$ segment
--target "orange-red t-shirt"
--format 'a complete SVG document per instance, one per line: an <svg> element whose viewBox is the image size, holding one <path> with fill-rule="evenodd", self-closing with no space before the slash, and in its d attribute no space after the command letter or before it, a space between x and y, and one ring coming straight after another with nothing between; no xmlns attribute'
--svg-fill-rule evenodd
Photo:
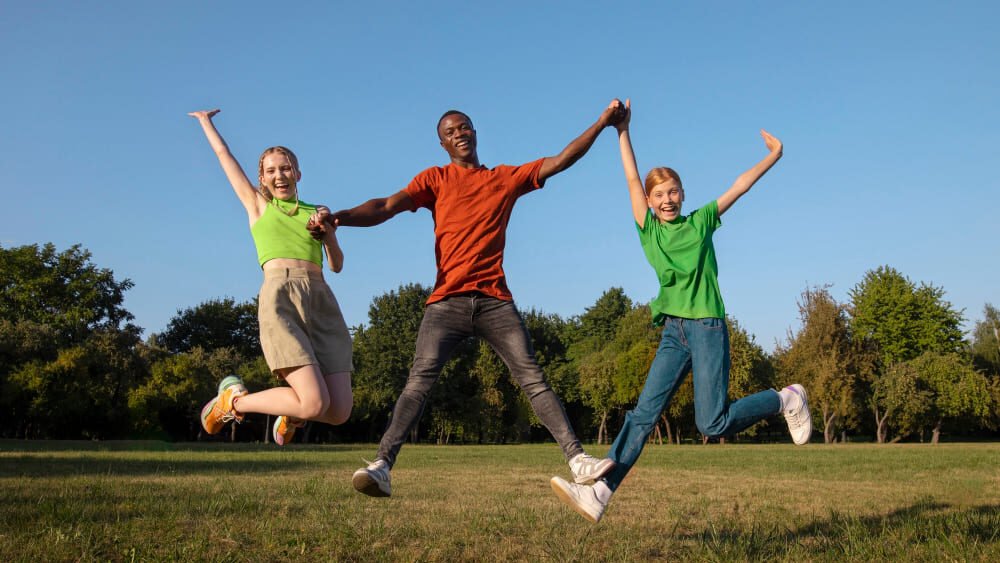
<svg viewBox="0 0 1000 563"><path fill-rule="evenodd" d="M471 291L478 291L501 300L512 301L512 296L506 284L503 263L507 227L514 203L521 195L542 187L543 183L538 181L538 173L544 158L519 166L500 165L492 169L481 166L475 169L467 169L451 164L441 167L428 168L416 176L405 189L418 208L425 207L431 211L435 226L435 246L437 277L434 290L426 303L430 304L455 294Z"/></svg>

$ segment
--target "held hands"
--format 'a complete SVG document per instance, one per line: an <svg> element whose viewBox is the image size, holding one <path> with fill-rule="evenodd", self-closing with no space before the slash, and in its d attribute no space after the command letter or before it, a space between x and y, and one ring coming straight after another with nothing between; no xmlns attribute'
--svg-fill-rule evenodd
<svg viewBox="0 0 1000 563"><path fill-rule="evenodd" d="M330 208L323 206L316 206L317 213L312 214L308 220L306 228L309 230L312 237L317 240L322 240L329 234L335 233L339 222L331 218Z"/></svg>
<svg viewBox="0 0 1000 563"><path fill-rule="evenodd" d="M615 123L615 127L619 134L624 131L628 131L629 126L631 117L630 99L626 99L626 101L623 107L624 111L624 114L621 120Z"/></svg>
<svg viewBox="0 0 1000 563"><path fill-rule="evenodd" d="M602 113L600 118L600 122L603 126L607 126L611 125L617 128L622 120L625 119L627 112L627 107L616 97Z"/></svg>
<svg viewBox="0 0 1000 563"><path fill-rule="evenodd" d="M200 120L205 119L211 120L213 116L220 112L220 109L216 109L212 110L206 110L191 112L187 114Z"/></svg>
<svg viewBox="0 0 1000 563"><path fill-rule="evenodd" d="M783 151L783 145L781 141L769 133L762 129L760 132L762 137L764 140L767 147L771 153L781 156Z"/></svg>

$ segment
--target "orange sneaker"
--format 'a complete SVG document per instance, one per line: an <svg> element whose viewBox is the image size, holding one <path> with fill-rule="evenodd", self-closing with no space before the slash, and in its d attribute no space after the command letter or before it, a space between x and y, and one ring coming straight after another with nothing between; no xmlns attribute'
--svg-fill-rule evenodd
<svg viewBox="0 0 1000 563"><path fill-rule="evenodd" d="M279 445L284 445L290 442L297 428L302 428L307 421L303 420L293 421L291 417L282 415L277 417L273 425L272 434L275 443Z"/></svg>
<svg viewBox="0 0 1000 563"><path fill-rule="evenodd" d="M215 434L222 430L226 423L233 420L239 423L243 421L244 416L236 411L233 405L236 398L247 394L247 390L243 383L242 379L237 376L229 376L220 383L220 391L218 395L204 406L201 412L201 419L203 427L208 434Z"/></svg>

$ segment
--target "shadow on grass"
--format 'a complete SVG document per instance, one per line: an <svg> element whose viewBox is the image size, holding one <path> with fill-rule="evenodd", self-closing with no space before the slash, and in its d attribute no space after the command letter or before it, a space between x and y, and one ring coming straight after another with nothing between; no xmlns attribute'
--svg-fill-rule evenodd
<svg viewBox="0 0 1000 563"><path fill-rule="evenodd" d="M294 445L286 447L265 444L223 443L173 443L153 441L34 441L0 440L0 477L57 477L103 475L137 476L168 475L254 474L264 472L298 470L329 470L333 465L330 458L365 447L354 445ZM358 461L353 459L344 466L355 467Z"/></svg>
<svg viewBox="0 0 1000 563"><path fill-rule="evenodd" d="M997 553L1000 549L1000 505L986 505L964 508L923 498L912 505L882 515L858 516L832 512L828 518L818 519L795 530L784 529L777 524L754 524L748 528L745 523L706 523L704 530L677 536L683 540L691 540L716 557L759 560L782 559L794 553L804 557L835 554L845 559L896 558L914 554L912 546L923 546L925 556L947 556L959 558Z"/></svg>

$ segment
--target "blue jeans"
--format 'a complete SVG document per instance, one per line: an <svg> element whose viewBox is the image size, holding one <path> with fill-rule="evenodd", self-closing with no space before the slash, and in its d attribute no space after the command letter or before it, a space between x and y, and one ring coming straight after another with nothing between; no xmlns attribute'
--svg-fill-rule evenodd
<svg viewBox="0 0 1000 563"><path fill-rule="evenodd" d="M693 377L696 423L700 432L707 436L723 436L737 433L764 418L780 412L780 398L776 391L768 389L728 404L727 395L729 382L730 354L728 331L724 320L716 318L689 319L668 316L665 321L660 344L635 408L627 413L624 424L607 456L618 464L605 479L609 487L615 491L639 457L650 433L655 427L662 413L690 370Z"/></svg>
<svg viewBox="0 0 1000 563"><path fill-rule="evenodd" d="M468 337L479 336L488 343L510 370L515 380L526 395L535 413L560 445L567 460L583 451L560 401L545 379L544 374L537 364L528 332L521 317L513 303L474 292L453 296L427 305L419 330L413 364L404 389L395 404L388 428L382 438L376 457L393 466L400 448L421 417L426 400L437 378L455 346Z"/></svg>

